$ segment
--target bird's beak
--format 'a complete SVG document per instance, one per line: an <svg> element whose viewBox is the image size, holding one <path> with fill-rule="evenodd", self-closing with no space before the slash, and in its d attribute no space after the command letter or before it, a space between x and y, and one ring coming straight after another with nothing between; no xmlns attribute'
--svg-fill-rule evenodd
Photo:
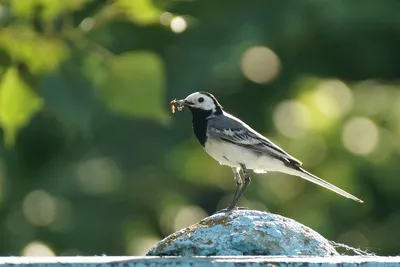
<svg viewBox="0 0 400 267"><path fill-rule="evenodd" d="M179 100L175 100L175 99L170 102L170 108L172 113L175 113L176 110L181 111L185 106L190 108L194 103L191 102L185 99Z"/></svg>
<svg viewBox="0 0 400 267"><path fill-rule="evenodd" d="M187 106L187 107L192 105L195 104L191 102L186 100L187 99L181 99L183 100L179 100L175 101L180 105L183 106Z"/></svg>

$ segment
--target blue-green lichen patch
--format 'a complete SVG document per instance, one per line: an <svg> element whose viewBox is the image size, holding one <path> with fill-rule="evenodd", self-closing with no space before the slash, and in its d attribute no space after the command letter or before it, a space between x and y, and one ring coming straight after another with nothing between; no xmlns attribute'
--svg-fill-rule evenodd
<svg viewBox="0 0 400 267"><path fill-rule="evenodd" d="M237 255L271 255L294 256L330 256L339 255L326 239L316 232L309 228L293 220L277 215L261 211L245 210L235 210L225 213L218 213L206 218L199 222L170 235L158 243L148 252L147 256L211 256L218 255L222 256Z"/></svg>

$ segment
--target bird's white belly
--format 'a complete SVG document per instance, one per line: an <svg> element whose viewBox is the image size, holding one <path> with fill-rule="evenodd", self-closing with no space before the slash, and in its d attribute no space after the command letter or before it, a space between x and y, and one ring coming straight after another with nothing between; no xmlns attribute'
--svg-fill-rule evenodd
<svg viewBox="0 0 400 267"><path fill-rule="evenodd" d="M282 161L273 158L266 155L258 155L252 151L248 149L226 142L217 141L210 139L208 139L205 145L205 149L207 153L221 164L226 165L232 167L240 167L240 163L244 165L249 169L257 171L255 172L270 171L278 171L282 169L283 165Z"/></svg>

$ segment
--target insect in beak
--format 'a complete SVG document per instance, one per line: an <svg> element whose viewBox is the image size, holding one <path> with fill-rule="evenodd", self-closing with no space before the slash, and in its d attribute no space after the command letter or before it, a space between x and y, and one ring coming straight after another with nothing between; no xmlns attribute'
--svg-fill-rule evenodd
<svg viewBox="0 0 400 267"><path fill-rule="evenodd" d="M185 100L177 100L175 99L170 102L170 108L172 113L175 113L176 108L178 111L182 111L182 110L184 107L185 106L184 103Z"/></svg>

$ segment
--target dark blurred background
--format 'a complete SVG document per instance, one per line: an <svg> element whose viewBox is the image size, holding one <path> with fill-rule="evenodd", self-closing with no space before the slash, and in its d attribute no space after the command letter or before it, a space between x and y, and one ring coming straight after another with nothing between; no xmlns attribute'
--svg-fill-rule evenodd
<svg viewBox="0 0 400 267"><path fill-rule="evenodd" d="M328 239L375 252L380 255L397 255L400 250L400 89L400 2L395 0L330 1L326 0L256 0L250 1L216 0L0 0L0 255L144 255L148 248L167 235L193 223L229 204L235 188L230 168L220 166L205 153L192 134L190 112L186 110L173 116L168 107L172 98L182 98L195 91L204 90L213 93L227 110L270 138L304 163L306 169L363 199L366 204L359 204L296 177L271 173L264 175L252 174L252 183L239 203L250 208L266 210L292 218L316 230Z"/></svg>

